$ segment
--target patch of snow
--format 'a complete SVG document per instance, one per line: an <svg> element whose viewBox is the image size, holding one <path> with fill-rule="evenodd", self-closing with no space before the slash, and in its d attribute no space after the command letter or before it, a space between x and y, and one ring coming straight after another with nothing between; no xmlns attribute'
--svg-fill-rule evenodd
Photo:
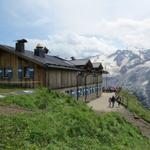
<svg viewBox="0 0 150 150"><path fill-rule="evenodd" d="M148 84L149 81L147 80L141 84L143 85L143 86Z"/></svg>
<svg viewBox="0 0 150 150"><path fill-rule="evenodd" d="M122 66L123 66L128 63L129 59L127 57L123 59L121 67Z"/></svg>

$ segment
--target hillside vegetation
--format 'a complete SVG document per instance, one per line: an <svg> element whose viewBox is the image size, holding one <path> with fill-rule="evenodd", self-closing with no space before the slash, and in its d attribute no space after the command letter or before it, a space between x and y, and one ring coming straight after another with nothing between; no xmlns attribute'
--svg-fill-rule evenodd
<svg viewBox="0 0 150 150"><path fill-rule="evenodd" d="M0 105L11 105L15 106L16 105L30 110L29 113L3 114L0 115L0 149L13 150L55 150L59 149L63 150L68 150L72 149L79 150L120 150L139 150L143 149L148 150L150 146L150 141L146 138L142 136L138 129L134 127L123 119L119 114L115 113L104 113L97 115L89 108L83 102L79 102L64 94L49 91L46 89L37 89L36 92L30 95L21 95L8 97L1 101Z"/></svg>
<svg viewBox="0 0 150 150"><path fill-rule="evenodd" d="M147 109L142 106L142 105L135 95L132 94L127 91L123 91L120 93L121 97L123 97L125 104L130 111L137 114L139 116L145 120L150 123L150 110Z"/></svg>

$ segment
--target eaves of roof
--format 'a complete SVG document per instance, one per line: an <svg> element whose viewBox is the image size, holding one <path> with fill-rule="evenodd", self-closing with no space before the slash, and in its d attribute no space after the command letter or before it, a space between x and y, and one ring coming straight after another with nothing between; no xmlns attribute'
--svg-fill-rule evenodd
<svg viewBox="0 0 150 150"><path fill-rule="evenodd" d="M15 49L15 48L8 46L4 45L0 45L0 49L1 49L8 52L9 53L13 54L17 56L26 60L28 60L43 67L54 68L64 69L75 70L81 70L77 68L76 69L75 65L74 65L66 60L60 58L55 56L46 56L46 58L41 58L37 56L34 56L33 52L29 51L26 50L24 53L20 52L16 52Z"/></svg>

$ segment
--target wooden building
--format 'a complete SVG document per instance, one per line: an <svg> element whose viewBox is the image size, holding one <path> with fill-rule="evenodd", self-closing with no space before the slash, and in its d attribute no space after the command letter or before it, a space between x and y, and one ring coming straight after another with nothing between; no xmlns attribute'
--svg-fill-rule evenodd
<svg viewBox="0 0 150 150"><path fill-rule="evenodd" d="M16 48L4 45L0 45L0 85L16 86L23 87L32 88L40 86L44 86L50 88L48 89L65 91L72 96L78 99L83 99L87 100L96 97L100 96L101 91L102 75L103 69L100 63L96 66L92 64L90 60L86 59L74 60L70 60L70 61L54 56L47 55L48 49L43 47L39 44L34 50L34 52L25 50L25 43L28 41L24 40L18 40L15 47Z"/></svg>

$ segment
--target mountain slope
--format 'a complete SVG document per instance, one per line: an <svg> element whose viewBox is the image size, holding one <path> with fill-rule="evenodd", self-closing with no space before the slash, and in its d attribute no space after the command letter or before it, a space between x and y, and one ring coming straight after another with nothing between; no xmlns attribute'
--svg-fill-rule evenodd
<svg viewBox="0 0 150 150"><path fill-rule="evenodd" d="M134 92L140 99L143 104L147 107L150 108L150 75L149 77L150 71L150 50L144 50L140 51L140 50L135 52L131 50L117 50L116 52L107 56L99 56L93 57L90 59L94 62L103 62L104 66L104 68L108 70L110 74L108 75L107 76L107 86L115 86L113 85L121 86L124 88L129 89L129 90Z"/></svg>

